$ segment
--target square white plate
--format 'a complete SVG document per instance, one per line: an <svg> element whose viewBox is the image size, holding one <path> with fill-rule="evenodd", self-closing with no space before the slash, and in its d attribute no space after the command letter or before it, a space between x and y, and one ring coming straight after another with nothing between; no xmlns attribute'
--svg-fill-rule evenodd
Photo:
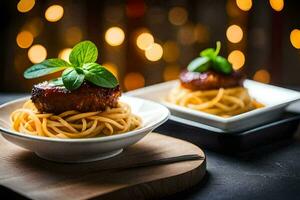
<svg viewBox="0 0 300 200"><path fill-rule="evenodd" d="M268 122L276 120L284 111L286 106L295 101L300 99L300 92L295 91L271 85L265 84L250 80L245 80L244 85L249 91L250 95L259 102L263 103L265 107L237 115L229 118L225 118L199 111L194 110L169 103L165 102L164 99L171 89L177 85L180 81L177 80L171 81L154 85L128 92L126 95L140 97L162 103L170 109L172 115L178 118L178 117L186 120L186 124L190 121L224 130L225 131L231 132L244 130L252 128Z"/></svg>

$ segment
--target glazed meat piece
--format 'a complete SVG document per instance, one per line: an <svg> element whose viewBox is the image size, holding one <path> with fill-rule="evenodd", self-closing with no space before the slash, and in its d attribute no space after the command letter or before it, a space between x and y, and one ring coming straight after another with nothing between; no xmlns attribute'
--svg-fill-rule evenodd
<svg viewBox="0 0 300 200"><path fill-rule="evenodd" d="M196 72L192 72L185 70L180 74L180 78L181 84L184 87L188 89L195 90L210 90L222 88L226 88L242 86L243 82L244 81L246 77L245 76L242 72L235 71L233 72L229 75L222 74L214 71L209 71L200 73Z"/></svg>
<svg viewBox="0 0 300 200"><path fill-rule="evenodd" d="M61 86L55 86L47 81L33 86L31 99L39 111L45 113L50 113L59 114L65 111L72 110L76 110L81 112L102 111L107 107L116 107L117 105L118 99L121 95L120 88L121 87L117 86L113 89L100 87L88 82L84 82L79 88L73 91L70 91L65 88Z"/></svg>

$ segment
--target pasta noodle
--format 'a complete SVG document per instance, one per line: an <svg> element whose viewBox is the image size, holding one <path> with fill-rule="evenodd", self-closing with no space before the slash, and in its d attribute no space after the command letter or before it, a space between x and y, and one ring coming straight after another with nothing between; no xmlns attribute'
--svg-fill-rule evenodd
<svg viewBox="0 0 300 200"><path fill-rule="evenodd" d="M247 89L243 87L237 87L225 89L221 88L217 90L212 90L194 91L184 88L180 85L171 90L167 98L167 101L174 104L185 107L224 117L228 117L243 113L257 108L263 107L264 106L251 98L249 94Z"/></svg>
<svg viewBox="0 0 300 200"><path fill-rule="evenodd" d="M10 117L12 125L12 129L19 132L32 135L56 138L86 138L118 134L133 130L141 127L141 118L131 113L130 105L119 101L117 108L106 108L106 110L102 112L91 112L81 113L73 110L64 112L58 115L43 113L40 114L30 99L29 101L25 102L22 108L15 110Z"/></svg>

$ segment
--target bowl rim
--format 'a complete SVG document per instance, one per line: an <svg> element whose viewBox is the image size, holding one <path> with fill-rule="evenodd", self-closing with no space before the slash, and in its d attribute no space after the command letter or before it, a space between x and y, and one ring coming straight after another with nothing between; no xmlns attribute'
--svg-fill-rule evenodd
<svg viewBox="0 0 300 200"><path fill-rule="evenodd" d="M69 143L75 143L82 142L84 143L89 142L87 143L94 142L102 142L118 140L124 139L126 138L135 136L145 132L150 132L154 129L162 124L168 120L170 116L170 112L168 108L167 108L163 105L153 101L145 99L134 97L128 96L123 94L122 99L134 99L145 102L146 103L151 104L157 107L161 110L160 113L161 113L160 117L156 120L154 120L154 123L148 126L142 127L139 129L134 130L130 131L120 134L113 135L101 137L87 138L77 138L71 139L57 138L53 138L41 136L36 136L17 132L17 131L12 130L5 128L0 125L0 133L23 138L28 139L41 141ZM14 103L20 102L25 100L29 98L29 96L19 98L5 103L0 105L0 110Z"/></svg>

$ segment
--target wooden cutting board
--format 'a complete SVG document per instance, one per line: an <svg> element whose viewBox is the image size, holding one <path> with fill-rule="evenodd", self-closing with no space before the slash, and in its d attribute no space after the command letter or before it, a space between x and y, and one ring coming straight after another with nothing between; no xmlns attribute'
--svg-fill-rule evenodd
<svg viewBox="0 0 300 200"><path fill-rule="evenodd" d="M115 171L104 171L103 169L119 167L150 160L182 155L189 154L198 154L204 156L203 151L196 146L185 141L162 135L155 133L151 133L139 142L125 150L122 154L110 159L95 162L80 164L65 164L57 163L41 159L33 153L18 147L8 142L0 136L0 185L8 188L26 197L34 199L73 199L127 199L146 199L160 197L178 192L186 189L194 185L200 181L205 174L206 168L206 160L201 160L180 162L171 164Z"/></svg>

